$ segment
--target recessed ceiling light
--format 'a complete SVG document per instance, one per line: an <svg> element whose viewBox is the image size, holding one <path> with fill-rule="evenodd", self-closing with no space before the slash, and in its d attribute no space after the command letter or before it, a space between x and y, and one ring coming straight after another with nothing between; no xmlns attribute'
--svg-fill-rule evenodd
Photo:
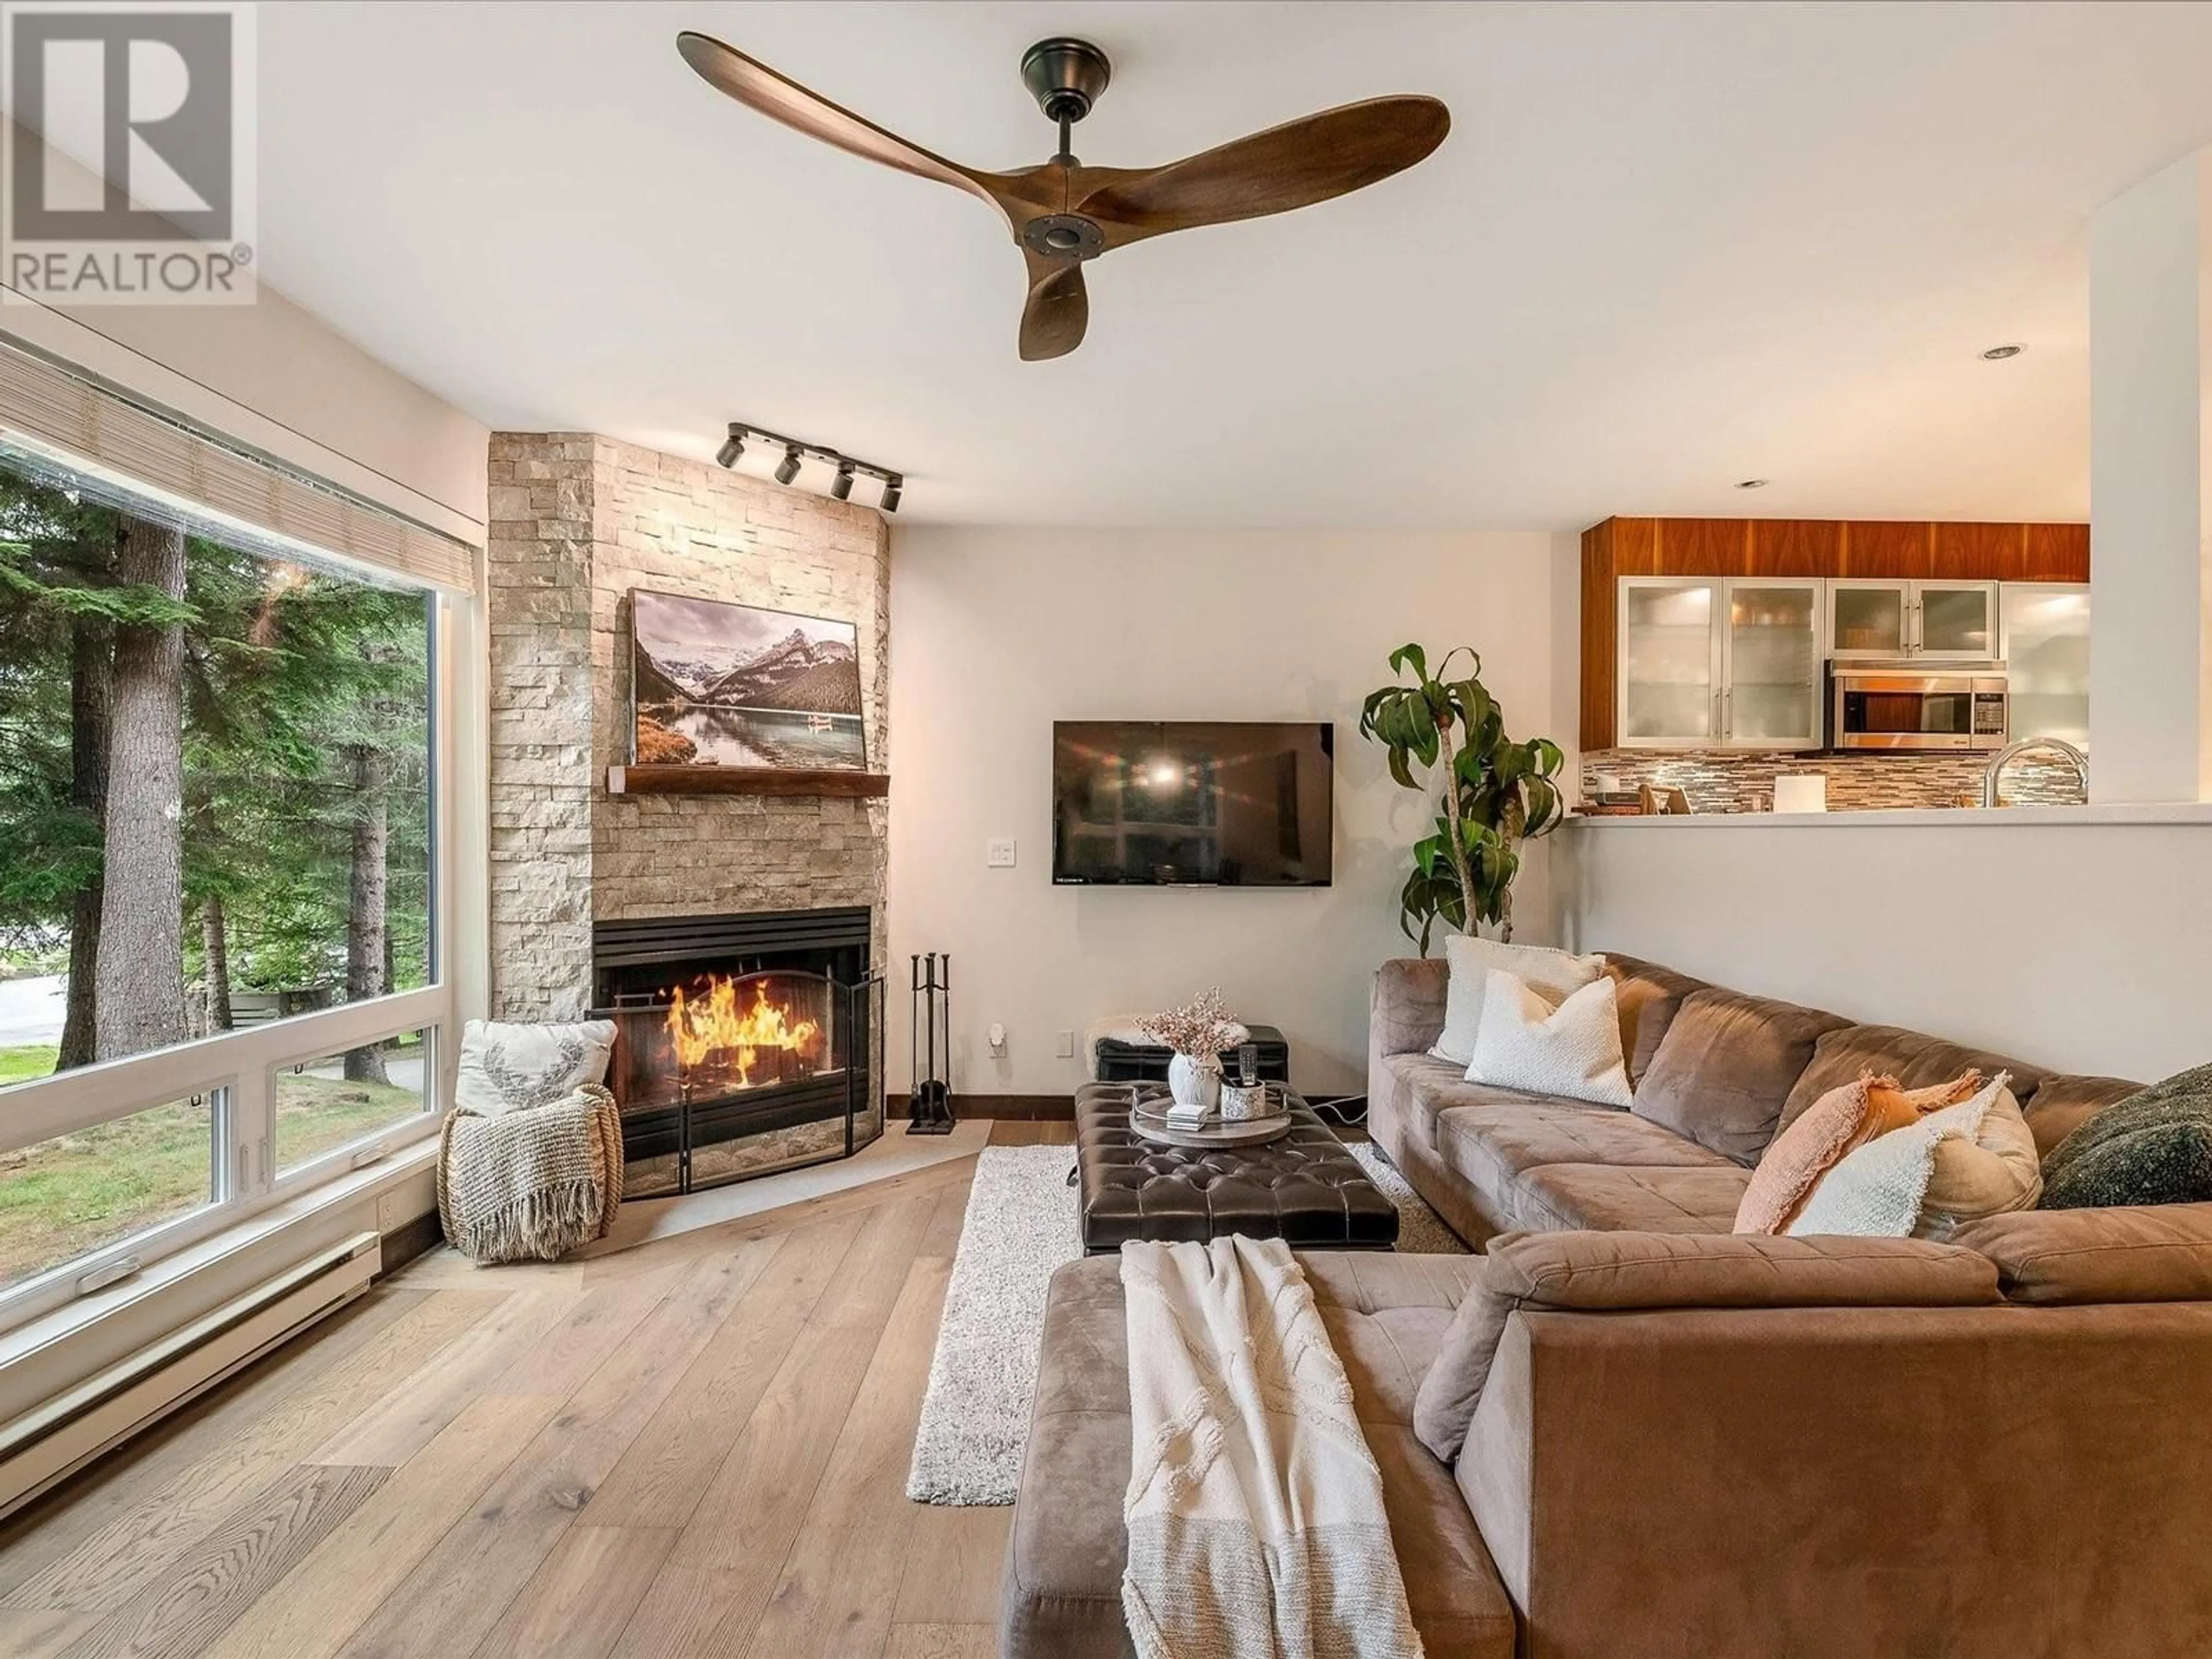
<svg viewBox="0 0 2212 1659"><path fill-rule="evenodd" d="M1996 345L1982 351L1980 355L1984 360L1994 362L2008 360L2022 354L2027 348L2021 343L2011 343Z"/></svg>
<svg viewBox="0 0 2212 1659"><path fill-rule="evenodd" d="M1767 478L1759 477L1739 481L1734 487L1741 489L1754 489L1766 487L1770 482Z"/></svg>

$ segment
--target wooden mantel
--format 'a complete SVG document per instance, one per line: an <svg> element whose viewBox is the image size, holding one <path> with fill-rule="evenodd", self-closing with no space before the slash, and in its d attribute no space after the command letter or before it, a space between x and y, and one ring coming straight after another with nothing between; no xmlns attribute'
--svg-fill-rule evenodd
<svg viewBox="0 0 2212 1659"><path fill-rule="evenodd" d="M1617 579L1631 575L1799 578L1859 577L1931 580L2087 583L2090 579L2090 528L2087 524L1616 517L1591 526L1582 537L1580 637L1581 745L1585 752L1610 749L1616 737Z"/></svg>
<svg viewBox="0 0 2212 1659"><path fill-rule="evenodd" d="M889 793L888 775L847 770L738 767L708 764L610 765L605 779L608 794L746 794L792 796L884 797Z"/></svg>

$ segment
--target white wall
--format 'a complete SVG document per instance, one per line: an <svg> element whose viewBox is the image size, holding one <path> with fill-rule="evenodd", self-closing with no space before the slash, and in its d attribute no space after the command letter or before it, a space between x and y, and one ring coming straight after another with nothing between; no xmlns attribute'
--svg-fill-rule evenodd
<svg viewBox="0 0 2212 1659"><path fill-rule="evenodd" d="M1 283L0 331L161 408L469 544L482 546L486 520L487 427L392 369L264 283L252 304L239 306L99 306L57 308ZM50 163L87 177L69 158L49 151Z"/></svg>
<svg viewBox="0 0 2212 1659"><path fill-rule="evenodd" d="M2212 983L2212 810L2008 808L2001 814L1832 814L1826 819L1613 820L1574 823L1554 840L1553 877L1576 947L1634 953L1731 987L1830 1009L1849 1018L1900 1024L2057 1068L2151 1080L2212 1059L2205 996Z"/></svg>
<svg viewBox="0 0 2212 1659"><path fill-rule="evenodd" d="M1160 1008L1218 982L1236 1012L1281 1028L1292 1042L1292 1079L1310 1092L1364 1088L1367 981L1379 960L1413 952L1396 924L1406 849L1426 828L1421 799L1390 782L1377 750L1356 735L1359 700L1388 678L1387 653L1401 642L1474 644L1514 735L1571 738L1571 714L1553 714L1555 564L1577 558L1576 539L1539 532L1188 532L899 527L893 555L890 912L894 1084L905 1077L908 957L931 949L952 955L956 1090L977 1093L1065 1093L1081 1079L1080 1060L1054 1057L1054 1036L1104 1013ZM1335 881L1325 890L1107 890L1051 885L1050 732L1054 719L1329 719L1337 724ZM1548 910L1540 846L1522 875L1520 938L1541 939ZM1016 868L986 868L985 842L994 836L1017 838ZM996 1020L1011 1034L1006 1059L988 1055L983 1033Z"/></svg>

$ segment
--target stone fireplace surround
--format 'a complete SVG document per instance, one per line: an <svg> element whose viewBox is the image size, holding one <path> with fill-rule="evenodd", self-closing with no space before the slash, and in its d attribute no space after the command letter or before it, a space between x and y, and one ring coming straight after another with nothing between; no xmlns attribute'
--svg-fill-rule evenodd
<svg viewBox="0 0 2212 1659"><path fill-rule="evenodd" d="M580 1019L592 1002L594 921L866 904L872 912L872 969L883 969L888 802L841 796L608 795L606 768L629 762L629 591L641 588L853 620L857 627L868 765L888 771L889 542L878 513L589 434L494 433L489 451L489 574L491 996L495 1018ZM881 1132L880 1091L860 1131L864 1142ZM780 1163L810 1149L785 1144L775 1149Z"/></svg>

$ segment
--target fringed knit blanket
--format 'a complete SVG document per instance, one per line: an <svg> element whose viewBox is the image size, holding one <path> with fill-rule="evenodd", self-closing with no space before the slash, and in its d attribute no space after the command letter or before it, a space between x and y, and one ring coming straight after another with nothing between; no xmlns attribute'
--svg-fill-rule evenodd
<svg viewBox="0 0 2212 1659"><path fill-rule="evenodd" d="M1133 1471L1124 1504L1130 1546L1121 1591L1125 1617L1139 1659L1419 1659L1420 1654L1384 1511L1380 1474L1355 1416L1350 1389L1303 1275L1285 1243L1230 1235L1206 1243L1127 1243L1121 1256L1130 1358Z"/></svg>
<svg viewBox="0 0 2212 1659"><path fill-rule="evenodd" d="M447 1237L460 1253L477 1263L555 1259L606 1233L619 1206L623 1170L619 1110L610 1091L586 1084L556 1101L492 1115L462 1107L449 1113L442 1127L437 1182L440 1213Z"/></svg>

